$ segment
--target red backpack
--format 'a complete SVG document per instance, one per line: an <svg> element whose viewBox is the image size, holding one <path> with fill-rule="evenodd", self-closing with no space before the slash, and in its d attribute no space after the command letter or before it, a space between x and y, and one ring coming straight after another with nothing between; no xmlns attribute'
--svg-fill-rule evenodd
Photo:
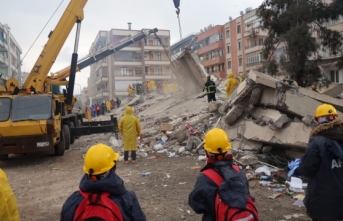
<svg viewBox="0 0 343 221"><path fill-rule="evenodd" d="M245 209L243 209L232 207L221 201L219 193L216 194L215 203L216 221L259 221L259 218L257 210L254 202L250 196L248 196L247 204L246 205ZM214 170L212 169L208 169L204 171L201 172L210 179L219 187L223 181L223 177ZM240 172L239 166L233 165L233 168L238 172Z"/></svg>
<svg viewBox="0 0 343 221"><path fill-rule="evenodd" d="M87 192L80 191L79 192L84 198L84 199L77 208L74 217L73 221L78 221L95 220L96 217L98 220L109 221L124 221L122 214L117 204L110 199L109 198L110 193L104 192L100 194L91 193Z"/></svg>

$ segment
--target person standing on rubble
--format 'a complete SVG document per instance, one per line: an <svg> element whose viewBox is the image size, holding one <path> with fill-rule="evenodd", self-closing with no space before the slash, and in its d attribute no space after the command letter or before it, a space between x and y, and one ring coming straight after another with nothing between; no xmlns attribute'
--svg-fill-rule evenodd
<svg viewBox="0 0 343 221"><path fill-rule="evenodd" d="M244 220L249 221L258 220L258 214L252 197L250 196L249 185L248 181L243 170L240 170L238 166L233 165L233 156L228 152L231 148L231 143L225 131L219 128L215 128L208 131L205 136L204 143L204 148L206 151L207 161L205 167L201 169L201 173L198 177L195 186L189 195L188 199L188 203L193 210L198 214L203 214L202 221L226 220ZM242 215L234 218L227 215L227 211L232 215L233 210L230 208L237 210L246 211L246 207L251 205L250 209L252 213L239 214ZM224 211L223 212L221 203L224 203L229 206L230 210Z"/></svg>
<svg viewBox="0 0 343 221"><path fill-rule="evenodd" d="M216 86L214 81L212 81L210 76L207 76L207 80L204 86L203 91L205 91L207 93L208 103L210 103L212 101L216 101L215 92L216 94Z"/></svg>
<svg viewBox="0 0 343 221"><path fill-rule="evenodd" d="M0 220L7 221L18 221L20 220L20 216L19 216L17 204L15 196L11 187L8 181L8 179L6 174L1 168L0 170Z"/></svg>
<svg viewBox="0 0 343 221"><path fill-rule="evenodd" d="M302 157L299 169L305 176L309 178L304 204L307 210L307 214L314 221L326 221L343 220L343 119L338 119L338 114L336 110L332 105L327 104L323 104L318 106L315 112L315 119L318 124L311 132L305 155Z"/></svg>
<svg viewBox="0 0 343 221"><path fill-rule="evenodd" d="M228 76L228 79L226 85L226 98L229 98L232 93L237 86L238 86L238 82L234 77L234 76L233 72L230 72Z"/></svg>
<svg viewBox="0 0 343 221"><path fill-rule="evenodd" d="M146 217L141 208L137 198L134 192L126 189L123 181L116 173L116 169L119 158L119 154L115 152L112 148L104 144L100 143L89 148L85 156L83 170L85 172L79 185L80 190L73 193L65 202L62 208L60 221L87 220L121 220L146 221Z"/></svg>
<svg viewBox="0 0 343 221"><path fill-rule="evenodd" d="M131 163L134 164L136 163L137 138L139 135L140 137L140 142L142 142L142 138L141 127L139 119L133 115L133 109L129 106L127 106L125 110L124 116L121 118L118 124L119 131L122 135L123 136L124 148L124 163L127 164L129 163L128 159L129 155L129 152L131 152Z"/></svg>

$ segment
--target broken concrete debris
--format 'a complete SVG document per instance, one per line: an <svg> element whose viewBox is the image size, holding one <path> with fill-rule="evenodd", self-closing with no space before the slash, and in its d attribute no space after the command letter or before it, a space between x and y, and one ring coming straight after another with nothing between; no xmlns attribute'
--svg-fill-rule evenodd
<svg viewBox="0 0 343 221"><path fill-rule="evenodd" d="M138 151L143 157L149 155L172 157L189 156L205 156L202 142L206 131L214 127L219 127L225 130L229 136L232 144L232 152L236 160L246 165L260 164L262 162L271 164L270 154L283 154L287 159L292 160L299 158L304 154L309 138L310 132L315 125L314 112L318 105L327 102L335 106L337 110L343 110L343 104L342 100L299 87L293 80L279 80L273 77L253 70L249 72L247 77L234 91L229 98L226 98L224 82L218 86L217 101L208 103L206 98L185 98L182 93L170 95L160 95L154 92L147 95L137 95L123 100L121 108L114 110L118 120L122 115L126 105L133 105L134 113L141 120L143 137L142 143ZM120 151L121 136L117 142L113 137L107 142ZM153 159L161 159L160 156ZM195 83L200 85L200 81ZM340 111L339 116L343 116Z"/></svg>

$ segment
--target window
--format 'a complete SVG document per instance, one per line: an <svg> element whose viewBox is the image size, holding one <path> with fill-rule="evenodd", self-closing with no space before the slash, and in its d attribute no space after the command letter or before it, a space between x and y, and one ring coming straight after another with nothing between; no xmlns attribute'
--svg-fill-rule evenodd
<svg viewBox="0 0 343 221"><path fill-rule="evenodd" d="M206 60L209 60L209 54L206 54Z"/></svg>
<svg viewBox="0 0 343 221"><path fill-rule="evenodd" d="M149 67L147 66L145 66L145 74L149 75Z"/></svg>
<svg viewBox="0 0 343 221"><path fill-rule="evenodd" d="M230 53L230 46L227 46L227 53Z"/></svg>
<svg viewBox="0 0 343 221"><path fill-rule="evenodd" d="M263 39L261 39L263 38L259 39L259 45L263 45Z"/></svg>
<svg viewBox="0 0 343 221"><path fill-rule="evenodd" d="M229 62L226 64L228 64L227 68L230 69L231 69L231 61L227 61Z"/></svg>
<svg viewBox="0 0 343 221"><path fill-rule="evenodd" d="M219 40L223 40L223 33L219 33Z"/></svg>
<svg viewBox="0 0 343 221"><path fill-rule="evenodd" d="M213 51L211 51L211 58L214 58L215 56L215 52Z"/></svg>
<svg viewBox="0 0 343 221"><path fill-rule="evenodd" d="M158 75L162 75L162 67L156 67L155 70L156 74Z"/></svg>
<svg viewBox="0 0 343 221"><path fill-rule="evenodd" d="M226 38L229 38L230 36L230 30L226 30Z"/></svg>
<svg viewBox="0 0 343 221"><path fill-rule="evenodd" d="M237 32L238 34L241 33L241 25L239 25L241 24L237 25Z"/></svg>
<svg viewBox="0 0 343 221"><path fill-rule="evenodd" d="M160 39L155 38L154 41L153 45L156 46L161 46L161 44L159 40Z"/></svg>
<svg viewBox="0 0 343 221"><path fill-rule="evenodd" d="M240 57L239 60L239 66L242 66L242 57Z"/></svg>
<svg viewBox="0 0 343 221"><path fill-rule="evenodd" d="M0 101L0 121L7 121L9 117L10 113L11 99L7 98L1 98Z"/></svg>
<svg viewBox="0 0 343 221"><path fill-rule="evenodd" d="M262 60L263 62L263 58L261 54L257 54L249 56L247 58L247 64L248 66L251 65L257 64L261 62Z"/></svg>
<svg viewBox="0 0 343 221"><path fill-rule="evenodd" d="M161 52L156 52L155 55L155 60L162 60L161 57Z"/></svg>
<svg viewBox="0 0 343 221"><path fill-rule="evenodd" d="M46 120L50 118L52 114L52 101L50 96L34 96L30 97L26 96L19 96L21 97L16 97L13 99L12 108L12 121L31 120Z"/></svg>
<svg viewBox="0 0 343 221"><path fill-rule="evenodd" d="M330 71L331 78L331 82L338 83L339 83L339 71Z"/></svg>
<svg viewBox="0 0 343 221"><path fill-rule="evenodd" d="M218 51L219 55L219 56L223 56L224 54L222 49Z"/></svg>
<svg viewBox="0 0 343 221"><path fill-rule="evenodd" d="M127 68L126 67L122 67L121 70L121 76L128 76Z"/></svg>
<svg viewBox="0 0 343 221"><path fill-rule="evenodd" d="M238 50L241 50L241 41L238 41Z"/></svg>

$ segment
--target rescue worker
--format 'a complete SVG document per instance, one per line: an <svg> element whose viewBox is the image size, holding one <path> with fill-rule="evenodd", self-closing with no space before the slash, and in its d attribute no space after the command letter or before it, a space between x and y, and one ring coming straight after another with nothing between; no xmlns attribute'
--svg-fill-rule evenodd
<svg viewBox="0 0 343 221"><path fill-rule="evenodd" d="M165 81L163 84L163 94L166 95L168 94L168 83Z"/></svg>
<svg viewBox="0 0 343 221"><path fill-rule="evenodd" d="M117 108L119 108L121 103L121 101L117 96L116 98L116 102Z"/></svg>
<svg viewBox="0 0 343 221"><path fill-rule="evenodd" d="M106 101L106 107L107 113L110 113L111 111L111 103L109 99Z"/></svg>
<svg viewBox="0 0 343 221"><path fill-rule="evenodd" d="M220 196L220 199L231 207L245 208L247 202L250 195L248 182L243 170L237 171L233 167L233 156L228 152L231 148L231 144L226 132L223 129L215 128L208 131L205 136L204 143L204 148L206 151L207 161L205 167L201 171L202 173L198 176L195 186L189 195L188 202L191 208L198 214L203 214L202 221L212 221L216 220L216 208L215 210L216 203L215 199L218 192ZM219 187L207 176L203 172L212 169L224 179ZM234 187L236 188L229 188Z"/></svg>
<svg viewBox="0 0 343 221"><path fill-rule="evenodd" d="M153 80L151 80L150 83L150 89L153 91L155 91L156 87L155 81Z"/></svg>
<svg viewBox="0 0 343 221"><path fill-rule="evenodd" d="M132 95L132 89L130 84L129 83L127 90L129 97L133 96Z"/></svg>
<svg viewBox="0 0 343 221"><path fill-rule="evenodd" d="M119 127L119 131L122 135L123 136L124 148L124 163L126 164L130 163L128 161L129 152L131 152L131 163L134 164L136 163L137 138L139 135L141 143L142 141L141 127L139 119L133 115L133 109L129 106L127 106L125 110L124 116L120 119L118 126Z"/></svg>
<svg viewBox="0 0 343 221"><path fill-rule="evenodd" d="M338 114L336 110L332 105L327 104L323 104L318 106L315 112L315 119L318 124L310 133L310 139L305 154L302 158L299 167L300 172L305 176L309 178L308 185L304 202L309 217L316 221L324 221L343 220L343 136L343 119L338 119Z"/></svg>
<svg viewBox="0 0 343 221"><path fill-rule="evenodd" d="M212 81L210 76L207 76L207 80L204 86L203 91L205 91L207 93L208 103L210 103L212 101L216 101L215 92L216 94L216 86L214 81Z"/></svg>
<svg viewBox="0 0 343 221"><path fill-rule="evenodd" d="M90 122L91 120L91 114L90 110L86 105L85 111L85 115L88 121Z"/></svg>
<svg viewBox="0 0 343 221"><path fill-rule="evenodd" d="M85 156L83 170L85 174L83 176L79 185L80 191L76 191L66 200L62 208L61 215L61 221L71 221L75 220L74 217L78 207L85 198L81 194L80 192L97 194L105 192L110 193L109 198L112 201L119 207L123 220L146 221L145 215L141 209L139 202L134 192L126 189L123 181L116 173L116 169L119 158L119 154L115 152L112 148L104 144L100 143L89 148ZM88 219L91 220L101 220L99 219Z"/></svg>
<svg viewBox="0 0 343 221"><path fill-rule="evenodd" d="M239 84L241 84L243 82L244 78L243 73L242 73L240 74L239 75Z"/></svg>
<svg viewBox="0 0 343 221"><path fill-rule="evenodd" d="M234 76L233 72L230 72L228 76L228 79L226 85L226 98L230 97L230 96L234 90L238 85L238 81L234 78Z"/></svg>
<svg viewBox="0 0 343 221"><path fill-rule="evenodd" d="M20 217L18 211L16 199L8 180L6 173L1 169L0 170L0 220L13 221L19 221Z"/></svg>

